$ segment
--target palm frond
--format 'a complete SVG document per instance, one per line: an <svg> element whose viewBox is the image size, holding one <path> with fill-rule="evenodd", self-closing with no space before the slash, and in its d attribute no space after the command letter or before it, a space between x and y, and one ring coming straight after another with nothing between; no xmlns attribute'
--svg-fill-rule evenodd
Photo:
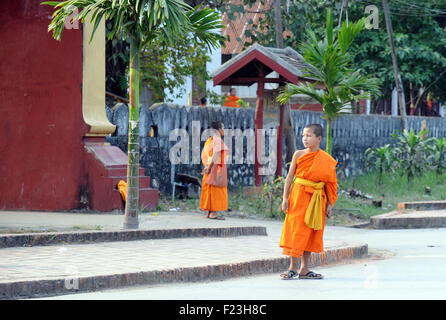
<svg viewBox="0 0 446 320"><path fill-rule="evenodd" d="M74 17L84 23L87 16L92 16L89 22L93 23L93 30L90 41L93 37L102 19L114 19L114 24L109 35L109 39L114 38L117 34L121 34L125 37L138 37L139 42L143 45L155 39L161 40L160 44L164 46L173 45L179 37L192 36L197 42L202 43L209 48L216 48L224 38L220 33L223 27L222 20L219 13L209 8L200 9L191 7L182 0L68 0L66 1L47 1L42 3L56 8L53 14L51 23L49 24L48 31L52 32L55 39L60 40L66 19L75 12L80 12Z"/></svg>
<svg viewBox="0 0 446 320"><path fill-rule="evenodd" d="M298 94L303 94L308 96L316 100L322 104L324 100L324 92L318 89L314 88L315 84L311 84L307 82L303 83L300 83L297 85L289 83L283 90L279 95L276 100L282 104L287 103L292 96Z"/></svg>
<svg viewBox="0 0 446 320"><path fill-rule="evenodd" d="M221 35L221 30L226 27L223 24L220 13L212 9L208 8L204 8L200 9L198 6L188 12L187 15L191 25L191 31L194 36L194 40L204 43L209 49L214 49L220 46L219 42L225 40L224 36Z"/></svg>
<svg viewBox="0 0 446 320"><path fill-rule="evenodd" d="M375 96L379 95L380 91L380 86L381 82L378 78L367 77L361 74L362 73L358 70L350 74L346 74L342 80L340 81L339 86L344 87L352 92L352 94L358 95L362 92L366 92L371 95ZM360 98L364 98L362 95Z"/></svg>
<svg viewBox="0 0 446 320"><path fill-rule="evenodd" d="M326 35L327 45L329 46L333 46L333 21L332 12L330 8L327 8L326 21Z"/></svg>
<svg viewBox="0 0 446 320"><path fill-rule="evenodd" d="M346 53L348 48L349 48L356 37L364 28L365 30L365 18L363 18L355 22L351 22L347 24L347 21L344 21L342 25L340 30L338 32L338 43L342 53Z"/></svg>

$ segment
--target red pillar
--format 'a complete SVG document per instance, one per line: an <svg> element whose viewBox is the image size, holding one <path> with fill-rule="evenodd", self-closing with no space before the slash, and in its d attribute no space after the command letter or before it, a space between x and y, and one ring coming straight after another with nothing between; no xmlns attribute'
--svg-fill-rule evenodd
<svg viewBox="0 0 446 320"><path fill-rule="evenodd" d="M255 115L255 163L254 167L255 173L255 186L259 186L263 183L259 172L261 164L260 165L259 158L263 152L262 148L263 142L260 135L259 137L257 133L259 129L263 129L263 113L264 91L264 81L258 81L257 99Z"/></svg>
<svg viewBox="0 0 446 320"><path fill-rule="evenodd" d="M275 174L276 178L282 175L282 170L283 150L283 141L284 135L283 137L284 123L284 105L281 104L279 108L280 108L279 124L280 124L278 128L277 149L277 159L276 172Z"/></svg>

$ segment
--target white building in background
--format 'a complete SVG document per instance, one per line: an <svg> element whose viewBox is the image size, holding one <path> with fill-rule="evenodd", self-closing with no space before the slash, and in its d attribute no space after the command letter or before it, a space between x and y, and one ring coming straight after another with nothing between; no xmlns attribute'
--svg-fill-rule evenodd
<svg viewBox="0 0 446 320"><path fill-rule="evenodd" d="M398 93L396 87L394 87L392 91L391 108L392 116L398 116Z"/></svg>
<svg viewBox="0 0 446 320"><path fill-rule="evenodd" d="M445 111L446 106L441 103L440 102L439 111L441 117L445 117L446 115L446 109Z"/></svg>

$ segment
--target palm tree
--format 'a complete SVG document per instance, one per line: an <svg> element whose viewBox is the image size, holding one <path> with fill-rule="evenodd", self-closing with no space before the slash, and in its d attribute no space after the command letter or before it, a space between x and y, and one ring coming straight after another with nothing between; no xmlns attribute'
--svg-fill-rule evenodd
<svg viewBox="0 0 446 320"><path fill-rule="evenodd" d="M48 30L53 32L53 37L57 40L61 39L65 21L74 13L78 12L72 19L84 22L86 18L91 16L91 21L93 25L92 39L99 24L103 18L109 20L113 19L114 24L108 39L113 39L118 33L130 40L129 105L129 126L127 182L127 199L125 209L124 228L138 228L139 180L138 176L139 160L139 135L138 131L139 121L140 53L143 47L155 39L165 47L173 45L178 37L192 36L197 45L204 45L209 48L215 48L219 46L219 41L224 40L220 33L222 27L221 16L215 11L208 8L191 7L182 0L70 0L66 1L47 1L42 3L56 8L49 25Z"/></svg>
<svg viewBox="0 0 446 320"><path fill-rule="evenodd" d="M356 36L365 28L365 18L355 22L343 23L340 29L337 33L337 37L334 36L332 14L330 9L327 9L327 19L325 35L325 39L318 41L314 31L310 29L307 30L307 39L302 44L302 50L305 61L311 66L305 68L305 76L316 81L312 83L306 82L302 82L297 85L293 84L288 84L277 99L281 103L286 103L294 94L304 94L311 97L319 102L323 107L323 117L327 122L326 133L327 131L327 153L332 154L332 123L336 118L345 113L342 110L346 104L353 101L357 101L362 98L367 98L371 95L378 95L379 91L379 80L375 78L369 78L361 75L360 70L355 71L350 68L351 60L348 50ZM325 89L315 89L317 84L322 84Z"/></svg>

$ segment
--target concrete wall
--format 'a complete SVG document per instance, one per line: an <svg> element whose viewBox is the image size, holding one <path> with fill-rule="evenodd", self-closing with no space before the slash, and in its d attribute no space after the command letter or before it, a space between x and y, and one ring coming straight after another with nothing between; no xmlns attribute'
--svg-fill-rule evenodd
<svg viewBox="0 0 446 320"><path fill-rule="evenodd" d="M200 133L207 129L211 122L217 120L222 120L226 128L239 129L243 130L254 129L254 109L195 107L188 107L162 104L151 108L141 107L140 118L141 165L146 169L146 175L150 176L155 187L164 192L171 193L169 151L178 141L169 141L169 133L176 128L185 128L192 138L192 120L200 121ZM391 141L390 135L401 128L401 121L399 117L372 115L344 115L333 122L333 156L338 162L339 177L360 173L363 168L362 160L364 151L368 148L374 146L380 146ZM119 146L122 150L127 151L128 107L123 104L112 109L107 109L107 114L111 122L118 126L115 135L107 138L111 144ZM239 186L248 186L254 184L254 165L245 162L244 164L233 164L228 166L229 188L233 189ZM300 137L304 126L310 123L321 123L325 128L325 120L321 119L322 113L306 111L297 111L293 110L292 113L295 129L297 148L303 148ZM441 137L446 137L445 119L437 118L409 117L408 122L409 129L420 130L421 120L426 119L430 136ZM180 164L176 166L176 171L194 175L201 178L202 164ZM148 137L150 126L156 126L158 131L158 137ZM242 156L247 160L250 153L245 142ZM270 153L267 133L266 138L266 154ZM204 144L204 140L200 142L200 151ZM325 150L325 139L321 146ZM191 147L189 158L193 158ZM189 142L191 146L193 138ZM284 168L283 174L287 174Z"/></svg>

